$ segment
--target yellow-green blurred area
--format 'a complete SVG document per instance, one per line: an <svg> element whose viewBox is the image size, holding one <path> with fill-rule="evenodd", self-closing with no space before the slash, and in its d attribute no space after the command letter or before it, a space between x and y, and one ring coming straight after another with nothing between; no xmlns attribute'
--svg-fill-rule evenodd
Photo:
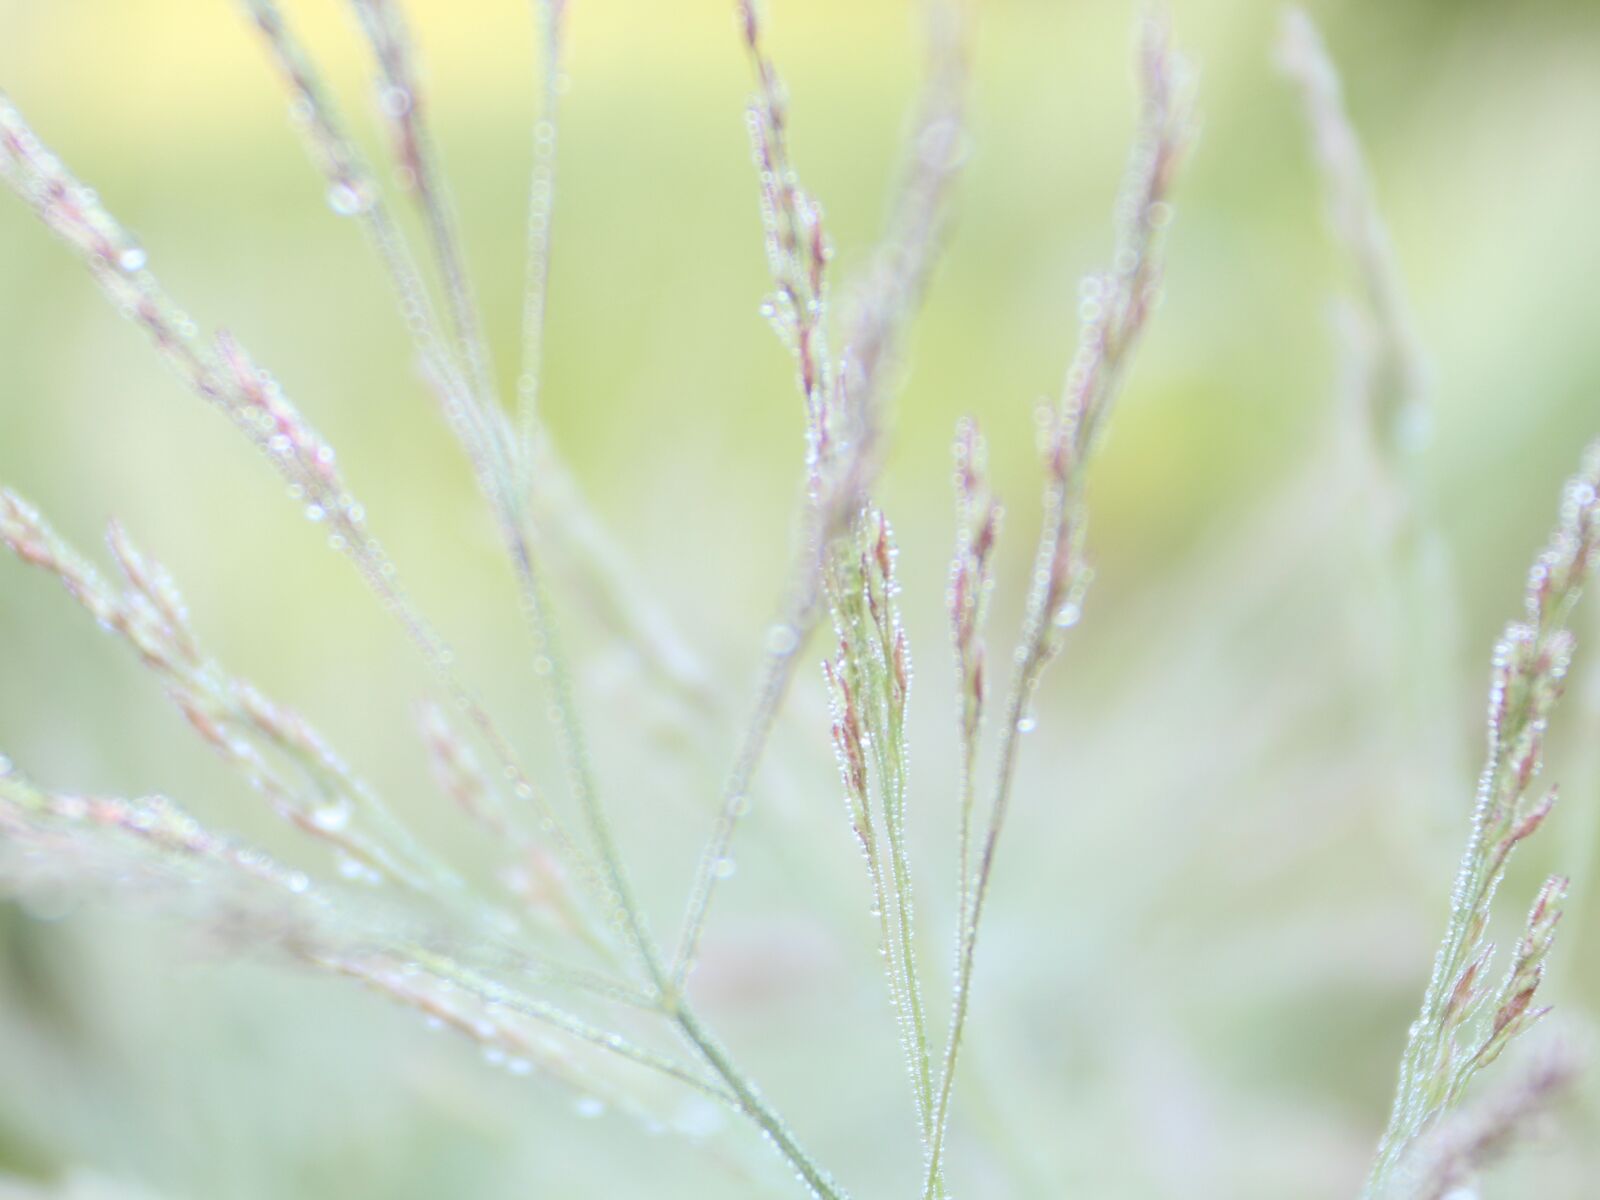
<svg viewBox="0 0 1600 1200"><path fill-rule="evenodd" d="M1280 9L1261 0L1176 0L1175 33L1197 67L1201 134L1177 195L1164 296L1092 481L1094 588L1027 738L986 928L952 1134L952 1185L967 1197L1348 1197L1358 1192L1443 922L1481 757L1489 656L1586 440L1600 431L1594 280L1600 277L1600 15L1590 3L1329 3L1316 7L1366 147L1431 370L1432 438L1415 471L1420 521L1441 549L1425 571L1383 538L1374 481L1348 453L1331 304L1352 279L1328 233L1297 96L1271 65ZM558 576L558 605L606 803L660 940L671 942L791 561L804 444L791 363L757 311L768 285L745 121L749 71L725 0L572 0L543 404L555 440L646 588L708 665L717 699L691 713L670 702ZM0 908L0 1174L0 1195L144 1198L722 1197L799 1194L776 1159L735 1118L695 1139L575 1112L573 1093L486 1066L473 1048L345 982L301 975L115 898L59 894ZM564 776L495 529L434 406L360 229L329 211L254 30L227 0L0 0L0 87L148 250L150 266L203 327L233 331L328 437L402 575L546 786L560 795ZM895 526L913 660L911 815L921 943L937 1028L944 1028L955 883L956 737L943 587L952 535L949 441L959 415L981 419L1007 512L990 640L997 669L1014 641L1040 517L1034 408L1056 390L1074 345L1078 279L1111 255L1110 214L1134 117L1130 2L987 0L980 7L970 154L946 257L913 335L880 498ZM432 786L412 715L430 683L403 636L233 427L183 389L25 206L0 195L0 476L91 552L113 513L185 588L201 638L229 666L305 713L422 836L481 873L492 856ZM807 1142L860 1197L913 1195L920 1162L909 1092L881 977L867 882L840 797L814 640L763 768L692 986L704 1010ZM173 795L207 820L321 876L332 872L193 736L150 677L41 573L0 561L0 748L41 783L68 791ZM535 74L532 23L518 0L412 0L430 105L506 391L515 379ZM771 48L789 83L798 167L826 210L841 279L862 263L881 219L922 57L915 10L907 0L772 0ZM1507 943L1545 870L1576 878L1548 986L1558 1011L1527 1040L1582 1043L1600 1007L1600 655L1600 604L1579 612L1580 662L1545 767L1564 797L1501 893ZM1587 1197L1600 1170L1600 1086L1591 1075L1483 1194ZM374 158L383 153L363 45L342 3L287 3ZM1484 1082L1516 1080L1514 1052Z"/></svg>

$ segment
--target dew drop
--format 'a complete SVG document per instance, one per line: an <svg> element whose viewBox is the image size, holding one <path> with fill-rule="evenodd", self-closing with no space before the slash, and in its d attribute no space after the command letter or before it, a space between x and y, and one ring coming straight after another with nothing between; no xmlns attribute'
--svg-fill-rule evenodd
<svg viewBox="0 0 1600 1200"><path fill-rule="evenodd" d="M578 1116L588 1119L597 1118L604 1114L606 1106L603 1101L595 1097L584 1096L578 1099L574 1105L574 1109Z"/></svg>
<svg viewBox="0 0 1600 1200"><path fill-rule="evenodd" d="M378 870L347 855L341 855L338 862L338 872L341 877L349 881L374 886L382 884L384 877Z"/></svg>
<svg viewBox="0 0 1600 1200"><path fill-rule="evenodd" d="M733 858L724 857L717 860L713 869L713 873L717 879L729 879L736 873L737 865Z"/></svg>
<svg viewBox="0 0 1600 1200"><path fill-rule="evenodd" d="M798 649L799 637L795 628L785 622L772 625L767 632L765 642L767 651L774 656L786 657L792 654Z"/></svg>
<svg viewBox="0 0 1600 1200"><path fill-rule="evenodd" d="M398 86L389 86L382 90L378 99L379 107L386 116L396 118L403 116L411 110L414 98L408 89Z"/></svg>
<svg viewBox="0 0 1600 1200"><path fill-rule="evenodd" d="M311 816L312 824L321 831L331 833L339 832L348 827L351 813L348 803L340 801L319 806L312 811Z"/></svg>
<svg viewBox="0 0 1600 1200"><path fill-rule="evenodd" d="M1016 726L1018 733L1023 734L1027 734L1033 732L1037 727L1037 719L1031 714L1026 714L1018 719Z"/></svg>
<svg viewBox="0 0 1600 1200"><path fill-rule="evenodd" d="M116 262L118 267L124 272L133 273L143 269L147 262L147 255L144 249L136 244L129 244L118 253Z"/></svg>
<svg viewBox="0 0 1600 1200"><path fill-rule="evenodd" d="M349 181L339 181L330 187L327 194L327 202L331 210L338 216L354 216L366 211L372 206L372 199L365 189Z"/></svg>

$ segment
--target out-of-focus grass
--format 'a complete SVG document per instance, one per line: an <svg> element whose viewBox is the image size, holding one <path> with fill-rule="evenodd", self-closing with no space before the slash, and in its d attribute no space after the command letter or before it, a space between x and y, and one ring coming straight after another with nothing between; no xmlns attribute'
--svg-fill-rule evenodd
<svg viewBox="0 0 1600 1200"><path fill-rule="evenodd" d="M1002 856L953 1153L967 1195L1353 1195L1432 950L1469 807L1488 652L1580 446L1600 425L1600 357L1588 295L1600 258L1590 199L1600 187L1600 30L1584 5L1329 5L1326 18L1435 371L1436 419L1423 496L1457 563L1462 603L1459 706L1435 715L1461 743L1455 810L1419 781L1389 732L1406 663L1373 662L1361 500L1324 468L1334 371L1325 311L1341 269L1326 240L1294 100L1268 64L1276 7L1245 0L1178 5L1178 37L1200 63L1203 136L1179 195L1166 298L1094 483L1095 596L1022 762L1015 838ZM787 554L801 431L786 360L756 314L764 273L742 112L747 81L725 4L603 5L577 2L563 136L546 399L551 425L590 493L725 684L729 714L684 737L646 700L626 659L569 611L603 778L652 911L673 921ZM0 1166L44 1177L74 1162L178 1196L750 1195L751 1184L693 1150L612 1121L578 1122L559 1098L504 1078L367 997L198 954L178 936L90 910L47 923L5 916ZM415 589L538 758L545 734L519 660L516 609L467 475L400 350L403 337L356 230L327 212L252 36L231 5L0 0L0 80L38 128L144 240L153 265L197 316L237 331L328 434ZM177 387L18 203L0 203L0 473L84 542L112 511L175 572L218 654L304 708L425 829L448 837L409 736L407 701L424 686L398 638L234 434ZM994 624L1013 627L1037 510L1031 405L1055 387L1071 346L1078 274L1099 263L1130 114L1129 4L985 4L972 159L949 256L916 334L883 499L902 539L906 613L916 659L913 813L928 953L943 955L953 881L949 671L941 604L949 530L947 439L959 413L981 416L1010 513ZM818 1150L869 1196L908 1176L915 1139L878 985L866 904L828 761L821 690L807 677L762 777L739 872L718 912L702 981L730 1034ZM282 836L187 735L138 671L40 579L0 561L0 745L61 787L167 791L273 846ZM850 267L874 229L918 55L909 5L776 2L773 37L794 94L795 148ZM414 3L441 135L506 378L516 335L530 58L522 4ZM1593 856L1600 705L1573 696L1550 764L1567 797L1526 876ZM1568 1020L1587 1023L1600 997L1600 892L1591 890L1556 953L1554 984ZM1525 1160L1503 1186L1573 1196L1599 1164L1592 1087L1556 1150ZM353 109L366 98L358 40L336 4L293 4Z"/></svg>

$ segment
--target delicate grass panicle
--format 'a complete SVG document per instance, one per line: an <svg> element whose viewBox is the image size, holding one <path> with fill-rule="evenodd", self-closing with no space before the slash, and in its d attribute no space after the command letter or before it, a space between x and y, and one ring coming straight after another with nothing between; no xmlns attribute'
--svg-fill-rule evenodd
<svg viewBox="0 0 1600 1200"><path fill-rule="evenodd" d="M1565 486L1557 528L1529 573L1523 619L1509 625L1495 651L1488 717L1488 757L1480 779L1471 835L1452 892L1450 919L1418 1017L1409 1031L1392 1111L1365 1194L1373 1200L1417 1195L1409 1152L1459 1099L1476 1073L1500 1056L1508 1044L1550 1010L1534 1004L1569 883L1561 875L1548 878L1535 899L1522 936L1499 983L1493 980L1495 945L1487 939L1493 901L1515 847L1539 829L1555 804L1556 790L1537 787L1548 721L1562 695L1576 643L1567 621L1600 556L1600 444L1590 446L1580 472Z"/></svg>
<svg viewBox="0 0 1600 1200"><path fill-rule="evenodd" d="M134 650L196 733L306 844L308 863L291 866L206 827L166 798L87 797L42 786L0 758L0 873L15 888L72 883L146 898L233 942L353 981L476 1043L490 1064L571 1086L583 1115L615 1105L651 1127L703 1138L725 1111L753 1126L811 1195L837 1200L848 1191L808 1149L700 1015L689 982L767 743L812 632L828 615L834 639L823 664L845 810L862 855L923 1156L899 1190L935 1200L951 1195L947 1129L975 981L978 943L1022 745L1043 675L1081 619L1092 572L1086 557L1088 472L1159 296L1172 187L1192 134L1189 74L1159 15L1142 22L1138 42L1139 128L1117 206L1112 264L1082 282L1079 339L1058 399L1038 414L1044 483L1042 524L999 715L986 629L1001 516L977 424L963 420L955 437L956 543L946 591L956 693L958 839L950 995L926 988L916 936L911 818L932 792L912 779L908 734L912 655L900 616L894 535L875 492L907 330L934 270L965 151L972 8L961 0L927 2L927 64L884 229L856 277L838 284L822 205L803 182L790 135L789 102L755 0L735 3L736 31L755 78L748 116L771 293L761 307L791 357L806 428L794 550L767 633L758 677L670 951L637 896L589 758L587 733L546 585L556 558L686 715L724 707L702 665L584 502L540 421L566 16L563 0L534 0L542 73L527 210L521 357L514 394L503 397L431 125L416 48L394 0L350 0L371 59L390 161L389 184L366 162L304 44L273 0L242 0L283 84L332 211L362 228L391 289L425 381L462 449L512 568L528 626L530 671L545 689L561 763L531 769L461 675L450 647L414 605L328 445L277 381L226 331L206 335L163 290L144 250L0 96L0 176L80 258L110 302L136 324L191 392L222 411L269 460L298 506L400 624L431 672L436 694L417 709L418 739L437 793L478 832L495 868L475 878L423 840L308 722L204 651L174 581L114 523L107 537L115 579L77 552L20 496L0 490L0 539L18 559L54 577L100 626ZM1566 492L1560 526L1529 580L1526 619L1510 627L1496 658L1489 755L1445 941L1405 1053L1395 1106L1366 1194L1372 1199L1443 1196L1487 1162L1566 1078L1567 1064L1554 1061L1478 1116L1445 1119L1472 1077L1546 1010L1534 1004L1566 887L1558 877L1543 887L1501 982L1490 981L1489 910L1512 850L1544 820L1554 796L1534 789L1545 730L1574 649L1566 621L1600 551L1600 445ZM1416 387L1399 291L1330 66L1307 23L1291 24L1287 55L1306 89L1339 232L1359 265L1379 349L1366 375L1379 428L1404 428ZM413 207L412 221L394 215L392 194Z"/></svg>
<svg viewBox="0 0 1600 1200"><path fill-rule="evenodd" d="M1478 1113L1451 1113L1474 1076L1549 1009L1533 1005L1568 887L1565 877L1552 877L1539 889L1522 936L1498 985L1492 981L1495 946L1487 940L1492 901L1514 847L1537 830L1555 803L1555 790L1535 791L1546 725L1563 688L1575 643L1566 623L1595 562L1600 448L1596 443L1564 493L1558 528L1530 574L1524 620L1509 626L1495 653L1489 719L1489 757L1480 779L1472 832L1452 895L1450 920L1419 1015L1409 1031L1394 1103L1364 1194L1371 1200L1447 1196L1505 1150L1519 1125L1560 1091L1573 1074L1570 1060L1552 1051L1524 1081ZM1285 12L1277 47L1277 62L1301 92L1330 225L1351 269L1357 296L1339 309L1349 417L1360 422L1370 456L1388 584L1412 662L1399 686L1418 709L1449 705L1449 649L1437 632L1449 623L1454 591L1436 539L1420 515L1412 464L1428 426L1426 374L1395 257L1357 136L1345 110L1340 77L1311 18L1292 7ZM1415 741L1427 736L1420 718L1404 728ZM1448 761L1450 746L1429 765Z"/></svg>

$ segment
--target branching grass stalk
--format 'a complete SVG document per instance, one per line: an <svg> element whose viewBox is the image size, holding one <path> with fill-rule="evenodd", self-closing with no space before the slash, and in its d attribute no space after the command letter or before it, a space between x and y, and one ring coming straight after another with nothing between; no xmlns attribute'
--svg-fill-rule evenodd
<svg viewBox="0 0 1600 1200"><path fill-rule="evenodd" d="M778 292L765 310L796 361L797 380L807 411L807 490L797 523L798 547L777 619L770 626L761 677L705 848L699 857L671 973L680 988L692 967L724 863L750 801L750 787L803 648L821 614L823 576L831 550L865 501L878 467L878 443L900 346L938 257L949 202L964 154L965 110L971 14L967 0L927 0L929 62L887 223L862 278L852 287L852 316L837 364L827 355L826 289L830 252L819 205L803 190L789 153L783 84L764 47L759 12L753 0L740 0L736 10L758 88L750 113L769 263Z"/></svg>
<svg viewBox="0 0 1600 1200"><path fill-rule="evenodd" d="M1077 623L1092 574L1083 557L1086 473L1134 348L1157 297L1160 276L1159 239L1170 216L1167 197L1189 133L1187 103L1181 95L1183 63L1172 51L1165 22L1153 17L1145 22L1139 49L1139 76L1142 92L1141 126L1119 201L1120 228L1114 270L1086 283L1080 344L1057 408L1046 427L1047 477L1043 524L1021 639L1014 655L1014 679L1006 706L986 828L970 895L969 911L957 930L957 980L950 1028L940 1076L924 1197L936 1200L953 1081L969 1009L977 941L1000 838L1009 809L1020 736L1033 727L1032 705L1041 675L1060 650L1067 631Z"/></svg>
<svg viewBox="0 0 1600 1200"><path fill-rule="evenodd" d="M198 341L192 322L166 298L145 265L144 255L91 194L62 170L9 105L0 101L0 174L38 213L46 224L76 248L109 298L142 325L160 353L201 396L224 411L276 465L312 518L330 529L330 541L349 558L386 608L394 615L455 704L505 768L519 797L540 804L548 830L562 829L485 710L473 698L455 672L453 653L421 616L398 581L396 569L366 529L364 512L333 468L332 452L271 380L250 362L239 345L221 334L214 352ZM613 899L607 913L620 919L655 990L654 1005L672 1020L735 1097L737 1105L820 1196L834 1198L844 1194L812 1160L671 985L667 970L656 952L595 791L568 676L560 660L553 623L531 552L526 513L511 488L491 487L489 498L510 550L524 604L536 635L539 673L548 675L554 712L575 794L600 862L593 866L571 838L556 831L558 847ZM498 452L484 473L498 484L515 479ZM405 72L391 60L385 68L398 80ZM394 30L385 27L377 32L390 39Z"/></svg>
<svg viewBox="0 0 1600 1200"><path fill-rule="evenodd" d="M426 375L439 392L448 418L468 455L485 498L501 512L501 523L509 538L526 537L513 480L515 476L506 451L502 415L490 396L472 394L441 334L433 306L410 251L360 155L342 131L342 124L302 45L272 0L245 0L289 89L311 147L329 181L331 203L336 210L360 218L383 264L422 359ZM516 778L519 797L531 800L535 795L532 784L510 756L509 749L475 701L456 693L457 702ZM539 793L540 819L583 878L591 882L600 878ZM382 46L401 43L405 33L386 24L399 15L363 6L363 22L381 56ZM582 917L587 939L597 946L603 944ZM412 104L401 116L419 120ZM399 64L384 69L398 72Z"/></svg>
<svg viewBox="0 0 1600 1200"><path fill-rule="evenodd" d="M575 699L547 596L535 563L530 515L525 498L526 456L514 452L503 413L498 406L488 348L466 271L459 236L423 112L408 35L396 6L388 0L351 0L377 60L383 85L379 106L391 120L402 183L413 191L428 230L460 345L478 391L479 410L494 435L487 441L493 468L491 503L496 505L524 607L533 631L536 673L545 678L568 772L570 790L587 826L615 912L657 988L664 984L647 927L598 794ZM559 10L547 12L547 38L552 65L556 60ZM540 278L536 323L542 326L544 280ZM553 95L556 81L553 72L546 78Z"/></svg>
<svg viewBox="0 0 1600 1200"><path fill-rule="evenodd" d="M464 426L463 441L474 453L485 498L495 507L536 641L536 673L547 677L573 792L601 861L598 869L613 907L621 908L630 936L642 953L647 934L615 847L609 824L599 806L567 674L561 659L547 599L534 566L530 515L524 501L526 476L510 446L505 418L496 401L485 340L463 264L460 244L422 113L409 40L398 9L386 0L353 0L360 22L376 57L384 84L379 106L393 124L399 170L423 212L454 319L457 337L478 390L470 402L456 405ZM276 15L262 8L263 24L291 80L316 113L329 111L297 47ZM547 11L546 39L552 71L558 56L559 8ZM402 298L408 294L409 260L398 252L388 260ZM320 119L331 147L344 147L330 114ZM392 227L375 201L365 206L380 233ZM542 327L544 277L540 273L535 324ZM548 96L553 109L556 79L547 71ZM353 159L353 152L328 156L336 161Z"/></svg>
<svg viewBox="0 0 1600 1200"><path fill-rule="evenodd" d="M1452 892L1449 919L1417 1018L1408 1034L1392 1109L1365 1191L1367 1200L1387 1200L1406 1175L1408 1153L1456 1101L1472 1076L1495 1059L1509 1042L1548 1011L1532 1007L1568 885L1563 877L1551 877L1539 893L1504 980L1494 989L1488 981L1495 949L1486 939L1494 898L1514 849L1541 826L1555 802L1555 791L1536 791L1547 724L1562 694L1576 643L1567 623L1600 555L1600 443L1593 444L1564 492L1558 526L1529 573L1523 619L1509 625L1495 652L1489 704L1488 754L1478 787L1471 831Z"/></svg>
<svg viewBox="0 0 1600 1200"><path fill-rule="evenodd" d="M78 256L105 297L136 325L189 389L223 413L271 463L310 522L353 567L420 656L445 705L426 708L420 732L435 789L493 840L498 876L468 882L441 847L419 838L309 723L204 652L174 581L113 522L107 540L121 578L99 572L16 494L0 488L0 545L55 577L101 626L132 648L200 738L310 847L333 855L342 881L323 882L206 826L164 797L88 796L43 790L0 756L0 884L87 885L181 909L200 931L352 981L475 1043L489 1063L578 1087L591 1116L607 1101L655 1123L679 1088L738 1113L821 1200L848 1198L695 1009L687 982L758 770L805 645L827 606L838 647L824 664L846 811L864 856L887 982L921 1136L923 1200L948 1200L946 1143L991 881L1041 680L1079 620L1093 573L1086 556L1088 473L1158 295L1170 186L1191 132L1181 64L1162 19L1145 21L1140 47L1141 124L1118 204L1114 263L1083 283L1079 344L1056 404L1042 413L1043 517L990 776L980 768L990 691L984 627L999 518L976 425L963 421L956 436L957 536L947 595L958 691L955 983L942 1055L935 1061L918 958L909 829L912 798L907 726L911 655L899 616L892 535L873 499L906 332L938 260L951 192L966 152L966 88L975 0L926 0L930 55L884 227L835 318L829 232L796 167L787 92L767 48L757 0L734 5L755 87L748 111L771 291L762 310L790 356L804 414L803 491L784 591L671 957L655 939L603 797L549 581L570 556L600 624L627 639L686 714L717 709L703 669L592 513L541 423L567 0L530 0L540 71L526 212L520 359L513 397L503 396L399 0L347 0L372 57L395 175L422 226L418 254L275 0L239 0L264 38L335 214L359 219L507 556L567 786L559 811L461 677L451 648L413 602L323 437L230 333L204 334L161 288L144 251L0 95L0 176ZM1575 652L1568 619L1600 559L1600 442L1565 490L1557 529L1528 576L1524 617L1508 627L1494 658L1487 757L1445 933L1401 1062L1396 1094L1363 1200L1437 1200L1481 1168L1565 1082L1571 1062L1552 1062L1476 1122L1451 1113L1473 1079L1548 1010L1534 1005L1569 889L1561 875L1544 882L1498 982L1487 928L1510 855L1550 815L1556 794L1536 787L1545 735ZM1427 540L1398 463L1416 428L1423 381L1396 268L1332 67L1308 19L1289 17L1284 59L1304 90L1334 224L1361 292L1346 361L1397 528L1383 550L1414 550ZM1396 588L1397 630L1446 608L1438 576Z"/></svg>

